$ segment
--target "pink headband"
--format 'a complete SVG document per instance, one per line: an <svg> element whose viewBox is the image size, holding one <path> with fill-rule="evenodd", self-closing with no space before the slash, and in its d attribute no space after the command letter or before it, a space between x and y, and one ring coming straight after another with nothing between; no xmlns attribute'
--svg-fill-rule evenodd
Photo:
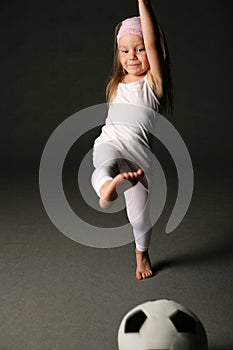
<svg viewBox="0 0 233 350"><path fill-rule="evenodd" d="M132 18L128 18L122 22L122 24L117 35L117 41L119 44L119 39L123 36L127 34L133 34L138 35L143 38L143 35L141 25L140 17L130 17Z"/></svg>

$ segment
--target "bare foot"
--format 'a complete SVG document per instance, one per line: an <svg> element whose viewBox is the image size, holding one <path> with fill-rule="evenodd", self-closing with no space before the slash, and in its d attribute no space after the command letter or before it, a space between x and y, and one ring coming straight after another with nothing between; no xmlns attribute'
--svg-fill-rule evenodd
<svg viewBox="0 0 233 350"><path fill-rule="evenodd" d="M136 249L135 248L136 256L136 260L137 264L136 273L136 278L139 280L151 277L153 274L150 261L149 255L148 251L142 252Z"/></svg>
<svg viewBox="0 0 233 350"><path fill-rule="evenodd" d="M100 199L99 203L102 208L107 208L118 196L117 190L121 187L125 185L124 191L125 190L130 187L136 185L138 181L139 181L143 178L144 174L143 170L141 169L140 169L136 172L131 172L121 173L111 180L106 181L102 187L100 189ZM126 182L126 184L122 184L124 183ZM123 187L122 190L123 192Z"/></svg>

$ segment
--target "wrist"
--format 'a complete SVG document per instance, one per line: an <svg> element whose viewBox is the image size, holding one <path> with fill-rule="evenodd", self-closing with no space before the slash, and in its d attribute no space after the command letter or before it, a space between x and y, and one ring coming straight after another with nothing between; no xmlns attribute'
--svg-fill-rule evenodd
<svg viewBox="0 0 233 350"><path fill-rule="evenodd" d="M149 4L149 0L138 0L138 4L142 4L146 6L150 5Z"/></svg>

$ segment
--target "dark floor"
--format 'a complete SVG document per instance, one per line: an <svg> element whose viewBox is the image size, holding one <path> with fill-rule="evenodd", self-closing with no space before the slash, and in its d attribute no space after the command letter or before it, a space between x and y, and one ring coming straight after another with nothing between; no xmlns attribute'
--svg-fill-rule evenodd
<svg viewBox="0 0 233 350"><path fill-rule="evenodd" d="M135 277L134 244L112 249L100 249L87 247L70 240L57 230L47 216L40 199L37 175L24 174L16 177L13 173L2 178L1 185L1 198L2 204L1 217L0 256L0 318L0 350L97 350L108 349L117 350L117 333L120 322L125 313L138 304L148 300L167 298L177 301L191 309L201 320L207 332L210 350L233 350L233 309L232 305L233 285L233 245L231 205L232 201L232 173L226 168L203 167L195 170L195 188L193 198L188 212L180 226L170 236L164 233L167 217L166 211L155 226L151 246L151 259L157 273L152 279L138 282Z"/></svg>

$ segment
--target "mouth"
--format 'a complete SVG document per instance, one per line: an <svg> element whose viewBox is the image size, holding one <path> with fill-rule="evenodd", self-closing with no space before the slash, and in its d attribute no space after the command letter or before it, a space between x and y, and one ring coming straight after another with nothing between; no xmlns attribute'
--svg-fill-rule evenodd
<svg viewBox="0 0 233 350"><path fill-rule="evenodd" d="M129 64L128 67L136 67L140 65L141 64Z"/></svg>

